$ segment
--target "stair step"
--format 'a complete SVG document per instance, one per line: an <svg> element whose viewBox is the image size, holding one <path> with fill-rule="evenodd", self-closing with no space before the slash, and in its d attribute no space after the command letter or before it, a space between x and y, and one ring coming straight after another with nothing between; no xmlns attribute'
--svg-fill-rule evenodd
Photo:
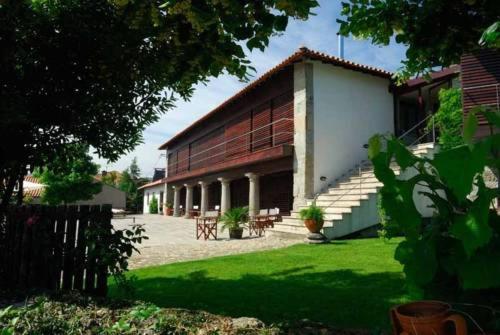
<svg viewBox="0 0 500 335"><path fill-rule="evenodd" d="M331 205L333 206L322 207L320 206L323 210L325 214L336 214L351 213L352 211L353 210L349 207L341 207L335 206ZM302 207L298 209L307 208L307 206L306 206Z"/></svg>
<svg viewBox="0 0 500 335"><path fill-rule="evenodd" d="M342 182L338 184L335 188L344 189L371 189L384 186L383 185L383 184L377 180L378 181L370 182Z"/></svg>
<svg viewBox="0 0 500 335"><path fill-rule="evenodd" d="M342 214L338 213L325 213L324 218L325 221L337 220L342 219ZM302 221L300 218L299 213L297 212L292 212L290 217L288 218L295 220ZM283 222L285 222L285 219L283 219Z"/></svg>
<svg viewBox="0 0 500 335"><path fill-rule="evenodd" d="M367 195L373 193L377 193L377 189L374 187L370 188L365 188L359 189L361 188L351 189L345 189L333 188L329 189L328 193L331 195L352 195L356 194L361 195Z"/></svg>
<svg viewBox="0 0 500 335"><path fill-rule="evenodd" d="M355 207L360 206L361 202L358 200L346 200L341 198L337 200L317 200L315 205L322 208L331 206L332 207ZM312 201L309 203L308 201L308 205L312 205ZM368 197L365 198L368 199Z"/></svg>
<svg viewBox="0 0 500 335"><path fill-rule="evenodd" d="M340 201L354 201L367 200L370 196L366 194L359 194L359 191L354 194L337 195L326 193L324 193L318 196L317 201L325 202ZM308 200L308 205L312 204L312 200L310 200L309 202Z"/></svg>

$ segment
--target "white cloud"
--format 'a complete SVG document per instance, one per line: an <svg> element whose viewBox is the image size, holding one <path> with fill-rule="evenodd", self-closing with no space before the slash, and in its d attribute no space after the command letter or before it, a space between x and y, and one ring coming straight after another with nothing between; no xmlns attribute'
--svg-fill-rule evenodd
<svg viewBox="0 0 500 335"><path fill-rule="evenodd" d="M97 160L101 166L110 170L123 170L129 165L133 157L137 157L143 175L152 176L154 167L164 167L165 163L164 158L158 160L161 153L157 148L163 143L180 131L230 97L246 85L235 78L227 75L211 79L207 85L198 85L193 96L189 102L179 101L174 109L162 116L159 122L147 128L144 133L144 144L137 147L134 151L112 164L107 165L105 161ZM320 0L320 7L315 10L317 15L313 16L307 21L291 21L285 33L272 38L269 47L263 52L256 50L248 54L249 58L256 69L255 79L293 53L301 46L335 55L338 53L337 46L337 38L338 24L336 20L340 12L340 2L328 0ZM360 63L395 71L400 65L405 49L401 46L392 44L387 47L379 47L371 45L368 41L359 41L348 38L345 42L345 58Z"/></svg>

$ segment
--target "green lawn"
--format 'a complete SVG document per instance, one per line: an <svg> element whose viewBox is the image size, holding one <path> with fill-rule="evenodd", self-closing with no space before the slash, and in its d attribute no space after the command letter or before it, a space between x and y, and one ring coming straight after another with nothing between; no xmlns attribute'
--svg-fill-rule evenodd
<svg viewBox="0 0 500 335"><path fill-rule="evenodd" d="M277 250L188 262L140 269L130 272L139 278L135 283L138 299L152 302L162 307L175 307L204 310L213 313L231 316L252 316L269 323L307 319L326 323L335 327L376 329L389 327L388 310L390 306L407 300L401 266L392 258L398 240L387 242L377 239L358 240L338 241L328 245L299 245ZM120 293L112 286L110 290L111 296L119 297Z"/></svg>

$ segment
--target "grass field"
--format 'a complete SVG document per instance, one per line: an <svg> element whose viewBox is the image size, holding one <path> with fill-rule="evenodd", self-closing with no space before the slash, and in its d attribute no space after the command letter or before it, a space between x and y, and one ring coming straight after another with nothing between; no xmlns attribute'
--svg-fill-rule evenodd
<svg viewBox="0 0 500 335"><path fill-rule="evenodd" d="M405 288L401 265L393 259L394 250L399 240L388 242L377 239L355 240L337 241L329 245L299 245L277 250L180 263L134 270L129 273L135 276L136 298L157 304L162 307L174 307L205 310L212 313L236 317L241 316L256 317L268 323L276 323L306 319L318 321L342 328L389 329L388 310L390 306L408 300ZM111 284L110 296L120 297L121 293Z"/></svg>

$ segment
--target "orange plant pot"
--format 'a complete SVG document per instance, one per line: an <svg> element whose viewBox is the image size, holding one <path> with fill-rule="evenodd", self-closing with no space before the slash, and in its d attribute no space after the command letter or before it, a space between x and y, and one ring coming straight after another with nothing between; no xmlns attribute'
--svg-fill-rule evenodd
<svg viewBox="0 0 500 335"><path fill-rule="evenodd" d="M397 306L391 309L391 319L393 326L394 334L407 335L467 335L467 326L466 321L460 314L451 314L451 306L446 303L438 301L418 301Z"/></svg>
<svg viewBox="0 0 500 335"><path fill-rule="evenodd" d="M305 219L304 222L305 225L308 230L312 233L319 233L323 227L324 223L323 221L319 222L315 221L317 220L309 219Z"/></svg>

